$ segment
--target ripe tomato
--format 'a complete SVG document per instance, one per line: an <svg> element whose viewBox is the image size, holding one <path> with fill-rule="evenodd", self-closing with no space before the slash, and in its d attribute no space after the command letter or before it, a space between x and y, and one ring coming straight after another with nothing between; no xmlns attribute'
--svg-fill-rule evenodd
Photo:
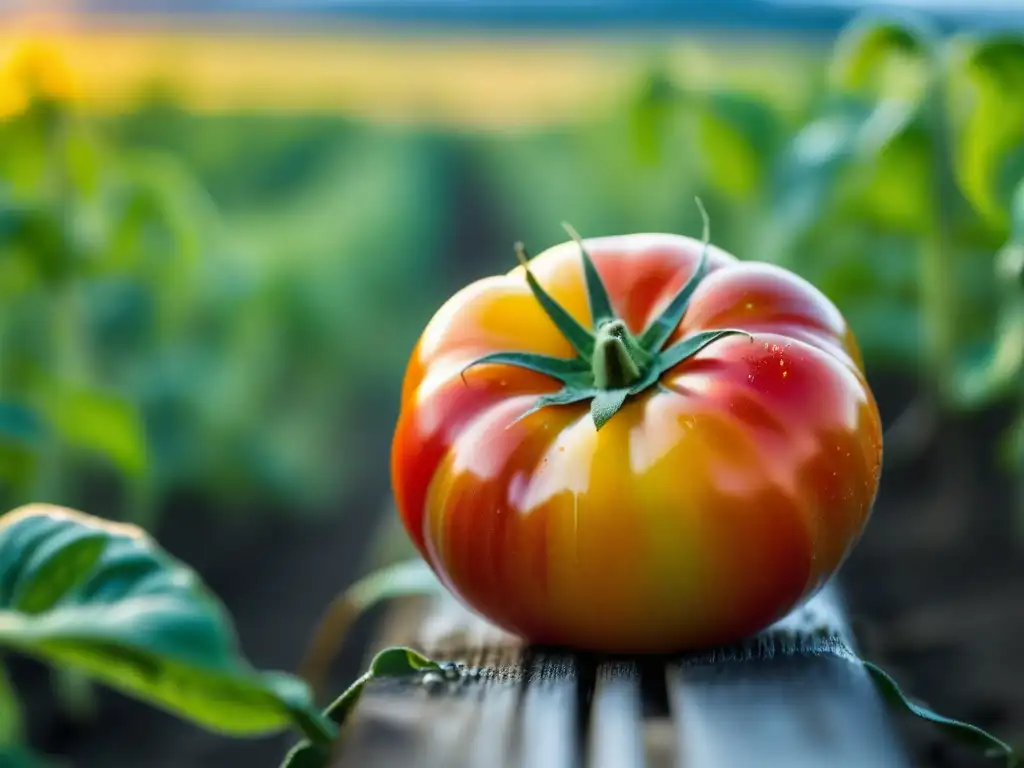
<svg viewBox="0 0 1024 768"><path fill-rule="evenodd" d="M664 234L637 234L561 243L508 273L474 282L447 301L424 330L408 365L392 452L393 485L402 520L419 550L446 586L468 606L498 626L532 641L606 652L674 652L734 641L765 628L818 590L842 563L869 518L879 481L882 453L881 422L855 340L836 307L810 283L778 266L742 260L694 239Z"/></svg>

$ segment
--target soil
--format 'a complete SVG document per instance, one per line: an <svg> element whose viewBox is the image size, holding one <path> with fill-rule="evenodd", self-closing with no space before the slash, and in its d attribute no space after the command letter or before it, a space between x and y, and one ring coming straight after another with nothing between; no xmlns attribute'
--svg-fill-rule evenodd
<svg viewBox="0 0 1024 768"><path fill-rule="evenodd" d="M908 461L887 457L878 501L866 533L842 571L842 582L863 655L886 668L907 692L944 715L971 722L1014 744L1024 745L1024 556L1024 512L1015 496L1011 479L998 470L997 446L1011 415L1001 408L944 424L929 442L924 453ZM917 766L962 767L993 764L970 750L955 747L936 729L908 716L899 721ZM909 403L909 388L898 381L874 382L884 420L889 424Z"/></svg>

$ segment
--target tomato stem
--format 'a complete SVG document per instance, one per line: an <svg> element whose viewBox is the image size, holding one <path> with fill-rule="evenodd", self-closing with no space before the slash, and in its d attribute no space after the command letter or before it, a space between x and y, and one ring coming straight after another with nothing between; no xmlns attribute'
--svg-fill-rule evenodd
<svg viewBox="0 0 1024 768"><path fill-rule="evenodd" d="M468 369L484 364L515 366L546 375L562 383L560 390L539 396L534 404L511 422L516 423L543 408L569 405L589 400L595 428L599 430L620 409L627 399L655 385L661 375L719 339L738 334L750 336L747 332L735 329L706 330L687 335L669 347L663 348L678 329L692 297L707 271L710 224L706 211L698 198L697 203L704 220L704 237L700 258L691 276L639 339L632 334L623 320L616 316L607 290L583 240L569 224L564 226L579 248L593 330L585 327L542 287L530 270L529 256L522 243L515 243L515 251L530 291L550 320L575 350L576 356L564 358L517 350L493 352L468 363L462 370L463 382Z"/></svg>
<svg viewBox="0 0 1024 768"><path fill-rule="evenodd" d="M651 356L643 350L621 319L614 319L603 324L597 331L592 366L595 387L602 390L627 388L642 377L643 371Z"/></svg>

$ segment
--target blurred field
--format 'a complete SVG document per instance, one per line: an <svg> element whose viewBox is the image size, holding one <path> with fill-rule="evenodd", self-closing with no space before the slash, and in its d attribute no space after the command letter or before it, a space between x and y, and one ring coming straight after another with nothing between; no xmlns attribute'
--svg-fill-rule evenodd
<svg viewBox="0 0 1024 768"><path fill-rule="evenodd" d="M806 42L787 46L781 56L778 44L753 35L712 43L694 36L634 39L417 34L345 27L309 30L238 29L205 20L202 32L184 25L170 29L114 30L97 29L46 33L45 39L63 55L79 80L87 102L96 109L111 111L127 109L142 95L156 90L173 96L181 105L199 113L270 111L344 113L378 120L499 127L578 120L583 115L605 109L633 85L637 73L655 58L670 72L715 88L727 84L764 93L786 105L802 97L792 83L801 81L819 53ZM16 27L0 31L0 57L25 37L27 31Z"/></svg>

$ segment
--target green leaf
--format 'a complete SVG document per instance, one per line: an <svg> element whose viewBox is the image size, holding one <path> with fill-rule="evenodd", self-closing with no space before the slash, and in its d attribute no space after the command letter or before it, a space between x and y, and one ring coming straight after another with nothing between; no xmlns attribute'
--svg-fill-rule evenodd
<svg viewBox="0 0 1024 768"><path fill-rule="evenodd" d="M300 676L309 682L315 690L319 687L339 647L352 624L363 612L382 601L398 597L421 595L440 595L446 592L445 588L425 561L419 557L385 567L368 574L336 596L322 616L300 667Z"/></svg>
<svg viewBox="0 0 1024 768"><path fill-rule="evenodd" d="M42 410L59 435L70 444L103 455L125 474L139 476L146 472L147 462L146 442L143 425L137 409L121 398L104 392L89 390L67 390L62 387L57 387L47 394Z"/></svg>
<svg viewBox="0 0 1024 768"><path fill-rule="evenodd" d="M1012 393L1019 383L1024 366L1024 273L1024 181L1017 186L1011 205L1011 238L996 254L995 271L1000 303L994 339L985 358L958 372L954 392L960 404L967 407L979 407Z"/></svg>
<svg viewBox="0 0 1024 768"><path fill-rule="evenodd" d="M594 346L594 338L592 333L585 328L566 310L552 297L547 293L535 278L529 268L527 255L521 243L516 243L516 254L524 270L527 282L532 292L546 313L558 329L584 360L589 360L592 354Z"/></svg>
<svg viewBox="0 0 1024 768"><path fill-rule="evenodd" d="M540 354L520 352L500 352L487 355L471 363L463 369L463 374L474 367L487 364L499 364L510 365L531 370L549 376L565 383L572 381L581 382L587 379L590 373L589 368L580 358L559 358Z"/></svg>
<svg viewBox="0 0 1024 768"><path fill-rule="evenodd" d="M630 393L629 387L612 390L598 390L591 402L591 415L597 431L614 416L622 406Z"/></svg>
<svg viewBox="0 0 1024 768"><path fill-rule="evenodd" d="M943 716L909 699L901 690L895 681L884 671L873 663L862 661L863 665L878 688L882 696L890 705L904 709L917 716L933 723L950 736L966 744L983 749L988 756L1005 758L1007 766L1017 766L1020 760L1011 746L980 728L970 724Z"/></svg>
<svg viewBox="0 0 1024 768"><path fill-rule="evenodd" d="M679 93L665 65L657 65L648 72L628 108L628 113L635 154L641 165L654 166L663 161L667 136L679 99Z"/></svg>
<svg viewBox="0 0 1024 768"><path fill-rule="evenodd" d="M879 14L872 12L861 15L845 27L836 41L831 66L830 77L835 85L848 90L862 90L869 86L885 82L886 67L895 60L911 58L919 59L929 55L936 44L937 35L925 18L909 15Z"/></svg>
<svg viewBox="0 0 1024 768"><path fill-rule="evenodd" d="M592 321L592 329L597 330L601 324L616 317L605 286L578 232L568 222L563 222L562 226L579 247L584 269L588 300Z"/></svg>
<svg viewBox="0 0 1024 768"><path fill-rule="evenodd" d="M1024 367L1024 300L1017 298L1002 307L992 348L984 359L958 373L954 389L958 405L974 408L986 405L1003 396L1010 394L1017 385Z"/></svg>
<svg viewBox="0 0 1024 768"><path fill-rule="evenodd" d="M976 44L967 57L964 72L968 86L974 97L974 103L960 129L956 157L956 173L963 191L974 207L992 224L1005 228L1008 222L1008 210L1013 192L1024 172L1024 96L1024 40L1017 36L996 36Z"/></svg>
<svg viewBox="0 0 1024 768"><path fill-rule="evenodd" d="M736 92L715 91L699 97L698 126L702 161L705 166L705 174L709 184L735 200L746 201L762 187L769 163L777 151L779 132L779 121L771 107L761 98L748 94Z"/></svg>
<svg viewBox="0 0 1024 768"><path fill-rule="evenodd" d="M0 646L83 672L97 680L210 729L237 735L252 735L277 731L293 721L329 740L334 732L313 709L309 689L302 681L285 674L256 672L241 655L228 615L193 572L161 550L139 527L117 524L68 509L46 505L29 505L0 517Z"/></svg>
<svg viewBox="0 0 1024 768"><path fill-rule="evenodd" d="M876 103L850 98L841 98L830 103L821 115L798 131L780 157L774 173L774 203L772 217L776 231L772 236L782 241L780 249L784 256L799 237L824 219L839 196L845 174L852 168L873 171L878 157L890 143L907 131L916 117L918 109L914 103L895 99L885 99Z"/></svg>
<svg viewBox="0 0 1024 768"><path fill-rule="evenodd" d="M27 530L18 550L27 558L19 564L17 571L8 571L9 577L17 577L5 602L14 610L29 615L39 614L52 608L64 596L88 578L107 548L109 536L104 530L82 526L65 526L61 528L40 525Z"/></svg>
<svg viewBox="0 0 1024 768"><path fill-rule="evenodd" d="M720 329L700 332L681 340L666 350L659 356L657 368L658 375L667 371L684 360L690 358L709 345L722 338L734 335L746 335L752 342L753 336L746 331L735 329Z"/></svg>
<svg viewBox="0 0 1024 768"><path fill-rule="evenodd" d="M880 146L869 161L854 165L849 192L852 214L860 216L883 231L925 236L933 232L936 226L934 191L938 176L934 161L935 147L934 132L928 125L923 114L917 113Z"/></svg>
<svg viewBox="0 0 1024 768"><path fill-rule="evenodd" d="M644 331L639 340L640 346L649 353L656 354L679 325L687 309L691 298L706 273L708 247L710 243L710 223L707 213L699 199L697 203L703 219L703 246L698 264L690 278L668 305L659 317Z"/></svg>
<svg viewBox="0 0 1024 768"><path fill-rule="evenodd" d="M567 405L590 399L598 395L601 390L593 388L566 388L555 393L540 396L531 407L517 417L510 424L514 424L542 409L549 406Z"/></svg>
<svg viewBox="0 0 1024 768"><path fill-rule="evenodd" d="M326 709L325 714L336 726L343 726L355 708L367 683L374 679L414 677L428 671L440 670L441 666L411 649L403 647L392 647L380 651L371 662L369 669ZM326 768L331 758L333 746L302 741L284 759L281 768Z"/></svg>

